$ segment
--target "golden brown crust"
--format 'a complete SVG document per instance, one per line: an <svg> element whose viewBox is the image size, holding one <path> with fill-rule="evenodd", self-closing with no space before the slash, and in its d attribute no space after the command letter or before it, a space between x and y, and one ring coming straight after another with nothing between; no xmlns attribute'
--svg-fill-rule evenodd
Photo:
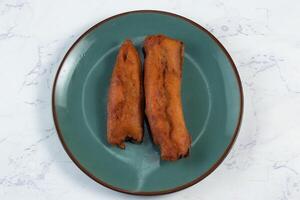
<svg viewBox="0 0 300 200"><path fill-rule="evenodd" d="M108 99L108 105L107 109L108 113L107 124L107 138L109 143L113 145L117 145L121 148L125 148L124 140L130 139L141 143L143 136L143 112L142 103L143 99L142 78L141 64L138 53L130 40L126 40L119 49L119 51L114 68L110 84Z"/></svg>
<svg viewBox="0 0 300 200"><path fill-rule="evenodd" d="M152 36L148 36L144 42L144 48L146 56L144 66L144 84L146 104L146 115L148 119L154 143L160 146L161 158L165 160L175 160L188 155L191 143L191 139L185 124L182 107L181 96L181 81L182 73L183 51L183 43L177 40L172 39L163 35L156 35Z"/></svg>

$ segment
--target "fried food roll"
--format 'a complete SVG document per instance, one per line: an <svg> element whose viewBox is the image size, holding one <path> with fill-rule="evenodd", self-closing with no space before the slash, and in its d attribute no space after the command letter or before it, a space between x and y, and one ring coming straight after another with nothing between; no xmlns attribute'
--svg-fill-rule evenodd
<svg viewBox="0 0 300 200"><path fill-rule="evenodd" d="M126 40L121 46L118 53L111 80L109 90L107 112L108 110L107 127L107 139L110 144L118 146L124 150L125 146L124 141L129 140L137 142L141 142L143 138L143 98L142 77L141 62L137 51L130 40Z"/></svg>
<svg viewBox="0 0 300 200"><path fill-rule="evenodd" d="M163 35L153 35L146 38L144 42L145 57L144 70L144 85L146 105L146 114L150 127L154 143L160 146L161 158L164 160L175 160L188 155L191 142L191 138L186 127L182 108L181 95L181 82L182 74L183 54L184 48L182 42Z"/></svg>

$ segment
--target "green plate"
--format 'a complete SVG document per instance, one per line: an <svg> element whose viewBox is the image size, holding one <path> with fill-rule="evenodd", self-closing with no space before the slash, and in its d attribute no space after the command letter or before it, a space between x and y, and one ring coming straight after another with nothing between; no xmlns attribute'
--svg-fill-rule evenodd
<svg viewBox="0 0 300 200"><path fill-rule="evenodd" d="M65 56L59 68L54 82L52 103L55 125L60 139L67 153L80 169L94 180L105 186L118 191L132 194L149 195L163 194L177 191L197 183L211 173L223 160L228 153L236 138L241 121L243 106L243 97L241 83L235 65L227 52L214 36L202 27L188 19L174 14L157 11L135 11L117 15L107 19L95 25L86 32L74 43ZM184 42L185 48L182 87L182 97L184 113L187 127L192 137L192 145L189 157L173 162L164 161L160 160L158 148L153 145L148 131L146 127L144 140L142 144L135 144L127 143L125 151L109 145L106 139L106 117L107 95L110 79L118 50L121 43L128 38L132 40L138 49L142 58L142 44L145 36L158 33L167 35L180 40Z"/></svg>

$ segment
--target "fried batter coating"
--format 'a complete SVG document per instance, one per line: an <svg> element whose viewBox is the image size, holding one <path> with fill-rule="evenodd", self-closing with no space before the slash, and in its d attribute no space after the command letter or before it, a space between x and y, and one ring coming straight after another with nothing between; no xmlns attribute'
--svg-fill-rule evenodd
<svg viewBox="0 0 300 200"><path fill-rule="evenodd" d="M145 57L144 70L144 84L146 107L146 114L150 127L154 143L160 146L161 158L164 160L175 160L188 155L191 143L191 138L186 127L182 108L181 95L181 82L182 74L183 54L184 48L182 42L163 35L153 35L146 38L144 42Z"/></svg>
<svg viewBox="0 0 300 200"><path fill-rule="evenodd" d="M143 106L142 104L143 100L142 77L141 62L137 51L130 40L126 40L122 45L119 50L111 79L108 98L108 105L107 109L108 113L107 124L107 139L110 144L118 146L124 150L125 146L124 141L129 139L136 142L141 142L143 138Z"/></svg>

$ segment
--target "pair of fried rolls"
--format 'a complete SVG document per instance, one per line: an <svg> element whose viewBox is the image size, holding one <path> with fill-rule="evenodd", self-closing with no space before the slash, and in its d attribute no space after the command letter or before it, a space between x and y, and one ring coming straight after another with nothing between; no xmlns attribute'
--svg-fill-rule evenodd
<svg viewBox="0 0 300 200"><path fill-rule="evenodd" d="M142 142L143 136L143 119L144 113L143 102L145 98L145 111L150 127L152 137L155 144L159 146L162 160L175 160L188 155L191 143L191 138L186 127L183 114L181 99L181 85L183 57L184 48L182 42L163 35L155 35L146 37L144 44L145 57L144 66L144 82L142 76L141 62L137 51L131 41L127 40L121 45L111 79L108 98L107 136L108 142L121 148L125 148L124 141L129 140L136 142Z"/></svg>

